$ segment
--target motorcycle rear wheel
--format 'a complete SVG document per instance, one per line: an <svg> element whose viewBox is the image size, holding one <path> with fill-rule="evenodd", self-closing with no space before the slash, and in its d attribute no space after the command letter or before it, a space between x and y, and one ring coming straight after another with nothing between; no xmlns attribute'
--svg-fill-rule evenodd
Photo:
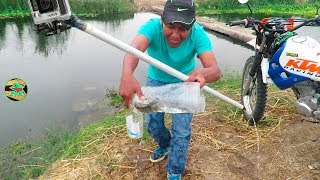
<svg viewBox="0 0 320 180"><path fill-rule="evenodd" d="M243 92L245 88L245 83L250 77L249 72L252 66L254 61L254 57L252 56L246 61L243 72L242 80L241 101L245 108L245 110L243 111L245 119L246 119L248 124L251 125L257 124L262 118L264 114L265 106L266 108L267 90L267 85L263 82L261 69L260 65L255 75L252 79L249 86L248 90L246 94Z"/></svg>

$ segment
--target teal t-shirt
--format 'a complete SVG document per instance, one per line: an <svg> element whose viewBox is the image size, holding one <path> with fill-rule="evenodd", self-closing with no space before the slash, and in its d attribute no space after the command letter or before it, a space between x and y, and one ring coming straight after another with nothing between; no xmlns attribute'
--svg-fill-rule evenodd
<svg viewBox="0 0 320 180"><path fill-rule="evenodd" d="M195 22L188 36L179 46L174 48L169 45L165 39L161 22L160 18L155 18L150 20L140 27L138 34L143 35L149 40L149 46L147 49L148 54L152 57L177 70L187 75L195 69L195 56L200 54L206 51L212 51L212 48L210 40L207 35L202 26ZM163 82L171 83L175 82L179 82L180 80L153 66L149 64L148 71L148 77Z"/></svg>

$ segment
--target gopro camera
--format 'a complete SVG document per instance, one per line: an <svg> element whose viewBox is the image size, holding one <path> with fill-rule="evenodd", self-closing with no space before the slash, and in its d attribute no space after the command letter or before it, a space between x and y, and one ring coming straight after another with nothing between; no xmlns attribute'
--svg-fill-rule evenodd
<svg viewBox="0 0 320 180"><path fill-rule="evenodd" d="M35 25L35 30L38 34L39 33L45 30L45 35L49 36L65 30L71 28L67 24L63 23L65 20L69 20L71 15L70 5L69 4L68 0L28 0L28 1L32 15Z"/></svg>
<svg viewBox="0 0 320 180"><path fill-rule="evenodd" d="M40 24L50 22L57 20L67 20L70 18L71 14L70 6L68 0L28 0L32 13L33 19L35 24Z"/></svg>

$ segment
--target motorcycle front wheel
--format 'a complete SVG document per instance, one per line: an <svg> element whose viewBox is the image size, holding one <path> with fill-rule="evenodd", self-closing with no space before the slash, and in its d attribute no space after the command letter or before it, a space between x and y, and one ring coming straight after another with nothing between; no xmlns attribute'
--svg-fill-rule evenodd
<svg viewBox="0 0 320 180"><path fill-rule="evenodd" d="M249 124L249 125L253 125L256 124L262 119L264 112L266 104L267 94L267 85L263 82L261 69L260 65L259 65L255 75L251 78L249 73L254 61L254 57L250 57L246 62L244 67L242 79L242 84L241 99L243 106L244 104L245 109L243 112L245 118ZM247 92L244 92L246 84L248 85L247 90L248 88ZM251 80L251 82L246 82Z"/></svg>

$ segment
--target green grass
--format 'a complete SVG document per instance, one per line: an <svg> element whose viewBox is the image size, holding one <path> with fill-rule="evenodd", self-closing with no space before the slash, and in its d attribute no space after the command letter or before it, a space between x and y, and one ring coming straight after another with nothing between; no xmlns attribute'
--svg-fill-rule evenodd
<svg viewBox="0 0 320 180"><path fill-rule="evenodd" d="M56 132L46 131L45 138L38 142L32 142L27 139L23 139L19 140L0 149L0 179L32 179L37 177L43 173L47 168L51 164L57 160L61 155L63 151L66 147L66 141L70 138L72 133L66 131Z"/></svg>
<svg viewBox="0 0 320 180"><path fill-rule="evenodd" d="M69 0L72 12L77 15L82 16L95 16L103 14L109 14L113 16L114 14L127 13L131 13L135 11L135 9L132 0ZM30 16L30 12L28 2L27 0L0 0L0 18L14 18L19 17Z"/></svg>
<svg viewBox="0 0 320 180"><path fill-rule="evenodd" d="M111 89L107 89L106 92L105 97L106 97L111 100L110 101L108 104L110 106L119 106L123 104L123 100L121 96L119 95L117 91Z"/></svg>
<svg viewBox="0 0 320 180"><path fill-rule="evenodd" d="M280 90L276 85L268 85L268 91L267 102L265 111L263 119L258 123L258 127L274 126L285 119L290 116L296 116L296 110L294 106L295 97L291 89L284 90ZM206 96L207 104L208 108L216 110L218 114L213 115L218 117L222 121L226 121L233 124L236 124L237 126L245 128L245 124L242 111L239 109L207 93L206 92ZM228 76L222 78L218 81L214 83L207 85L222 94L240 103L241 101L241 75L234 75Z"/></svg>
<svg viewBox="0 0 320 180"><path fill-rule="evenodd" d="M220 80L214 83L210 83L209 86L210 87L214 88L215 90L222 91L229 90L237 92L240 92L241 88L241 75L235 75L233 76L229 76L221 78Z"/></svg>
<svg viewBox="0 0 320 180"><path fill-rule="evenodd" d="M28 7L28 1L26 0L0 0L0 12L17 12L21 11L20 12L24 11L29 10Z"/></svg>
<svg viewBox="0 0 320 180"><path fill-rule="evenodd" d="M98 122L79 129L79 130L72 138L71 137L67 143L69 145L65 148L61 157L72 157L76 155L81 154L80 155L86 152L86 149L81 148L88 144L90 141L98 139L96 145L100 143L99 137L105 134L106 136L110 135L110 132L106 131L106 128L111 127L117 126L126 124L125 123L125 110L124 112L123 110L118 112L115 116L108 118L105 119Z"/></svg>
<svg viewBox="0 0 320 180"><path fill-rule="evenodd" d="M273 7L276 8L280 5L290 6L291 7L287 7L291 10L295 10L296 7L304 8L307 5L319 5L320 2L319 2L315 0L309 0L306 2L299 2L296 0L250 0L249 3L252 7L255 7L252 9L256 9L256 7L267 8ZM247 8L247 6L243 4L241 4L236 0L198 0L197 3L200 7L204 7L208 9L218 9L222 10L243 8Z"/></svg>
<svg viewBox="0 0 320 180"><path fill-rule="evenodd" d="M293 0L279 0L275 1L271 0L251 0L250 3L253 10L254 14L279 14L280 11L282 15L299 16L310 17L314 17L316 12L316 7L320 6L320 2L316 1L310 1L310 0L306 3L297 3ZM197 10L198 15L207 15L226 14L224 13L230 14L234 13L241 14L248 14L249 11L246 5L242 5L235 0L217 0L213 1L205 0L199 0L199 6Z"/></svg>
<svg viewBox="0 0 320 180"><path fill-rule="evenodd" d="M71 8L74 13L78 15L93 15L110 14L112 17L114 14L127 13L131 13L135 11L134 8L133 2L129 0L78 0L71 0L70 3Z"/></svg>
<svg viewBox="0 0 320 180"><path fill-rule="evenodd" d="M239 109L224 101L219 99L211 94L205 93L206 97L206 105L208 110L206 111L212 111L217 112L212 115L218 118L215 118L221 121L226 121L229 123L231 123L243 128L245 128L245 123L243 123L242 118L242 111ZM229 76L222 77L219 81L212 83L211 83L207 85L216 91L236 101L236 102L240 102L241 82L241 75L227 75Z"/></svg>
<svg viewBox="0 0 320 180"><path fill-rule="evenodd" d="M18 17L22 17L30 14L30 13L28 5L27 0L0 0L0 18L12 17L13 18Z"/></svg>

